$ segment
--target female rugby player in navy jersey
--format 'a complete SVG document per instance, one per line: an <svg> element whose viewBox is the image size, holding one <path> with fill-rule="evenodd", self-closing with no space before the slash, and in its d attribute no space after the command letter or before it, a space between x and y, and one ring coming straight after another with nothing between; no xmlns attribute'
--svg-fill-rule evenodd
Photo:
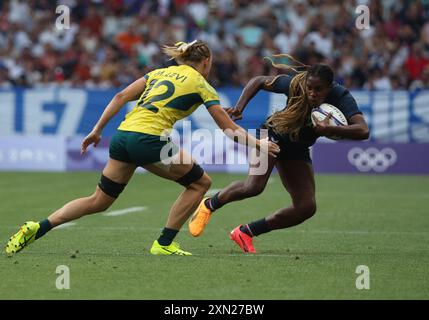
<svg viewBox="0 0 429 320"><path fill-rule="evenodd" d="M281 152L276 158L270 156L267 173L263 175L253 175L249 174L246 180L234 182L210 198L203 199L190 221L189 230L193 236L199 236L203 231L213 212L228 203L259 195L265 188L273 167L277 168L282 183L292 199L292 205L281 209L268 216L253 222L236 227L230 234L230 238L237 243L244 252L255 253L251 238L277 229L282 229L298 225L315 214L316 210L315 185L314 174L309 149L319 136L339 136L344 139L359 140L369 139L369 128L353 97L347 89L335 82L333 70L327 65L321 64L307 66L298 62L305 71L298 72L295 68L285 65L272 65L285 67L294 71L295 75L263 76L258 76L250 80L244 89L235 107L227 110L230 116L235 120L241 119L243 111L250 100L260 89L286 95L288 99L286 107L282 110L274 113L266 120L262 127L268 129L269 140L276 142L280 146ZM348 122L348 126L330 126L328 116L322 121L317 121L313 126L311 119L311 110L323 103L328 103L333 105L343 112ZM283 55L296 62L290 55Z"/></svg>

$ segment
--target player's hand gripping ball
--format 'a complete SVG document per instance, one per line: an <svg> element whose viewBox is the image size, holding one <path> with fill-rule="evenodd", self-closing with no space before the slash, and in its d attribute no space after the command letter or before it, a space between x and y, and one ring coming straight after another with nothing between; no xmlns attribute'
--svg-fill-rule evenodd
<svg viewBox="0 0 429 320"><path fill-rule="evenodd" d="M319 121L323 121L326 117L330 116L328 125L333 126L344 126L348 124L347 120L344 115L339 109L332 105L327 103L323 103L320 106L313 109L311 115L311 119L314 127L316 124L315 118ZM342 138L338 136L326 136L330 139L338 140Z"/></svg>

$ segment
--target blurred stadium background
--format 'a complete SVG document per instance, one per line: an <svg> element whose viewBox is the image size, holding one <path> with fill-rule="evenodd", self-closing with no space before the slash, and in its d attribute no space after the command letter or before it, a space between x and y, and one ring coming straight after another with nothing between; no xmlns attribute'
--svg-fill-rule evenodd
<svg viewBox="0 0 429 320"><path fill-rule="evenodd" d="M220 91L222 103L226 106L234 105L244 85L255 75L281 73L267 64L263 57L279 53L291 53L306 63L326 62L336 69L336 80L352 90L371 127L371 144L331 145L319 144L313 149L316 168L322 172L358 172L429 173L424 160L428 155L427 143L429 139L429 93L425 90L429 85L429 4L425 1L305 1L231 1L136 1L131 0L87 1L1 1L0 31L0 136L3 142L0 151L0 169L47 169L54 170L77 169L100 169L104 164L108 139L132 104L123 110L105 130L106 141L98 151L83 159L74 154L82 136L88 133L109 100L118 90L149 71L164 64L166 60L159 50L160 45L198 38L208 41L215 56L210 82ZM285 103L284 96L262 92L252 101L241 124L246 129L256 128L270 114ZM370 28L365 31L355 27L355 6L366 3L370 10ZM71 12L69 29L59 29L55 22L59 15L54 11L59 4L67 5ZM191 117L193 128L214 128L214 123L202 109ZM333 148L340 152L334 162L329 156ZM223 166L205 169L239 170Z"/></svg>
<svg viewBox="0 0 429 320"><path fill-rule="evenodd" d="M164 223L168 209L180 188L147 176L134 180L111 210L148 206L144 211L109 223L101 216L92 216L63 231L67 235L51 234L18 256L2 260L0 298L133 298L178 299L388 298L428 298L428 228L427 205L429 186L429 2L425 0L336 1L332 0L266 0L260 1L220 0L216 1L168 0L151 1L135 0L63 0L0 0L0 240L5 241L24 220L42 218L68 200L92 192L107 158L109 138L133 104L128 104L105 129L102 143L83 157L79 154L80 141L91 129L109 101L119 89L166 62L158 46L198 38L208 42L215 55L210 82L219 91L223 106L233 106L245 84L254 76L282 73L267 64L263 57L279 53L290 53L305 63L326 62L335 69L337 81L350 89L370 125L371 138L364 142L335 142L322 138L312 149L318 187L319 215L299 227L283 232L271 233L260 241L261 255L251 261L238 255L227 238L227 232L237 224L265 215L284 205L287 197L275 174L263 196L224 209L225 219L214 220L204 239L194 240L182 233L184 247L197 254L190 263L175 259L166 263L143 252L143 260L139 254L143 242L148 247ZM249 105L239 125L253 130L271 113L285 104L285 96L260 92ZM82 289L61 296L52 284L54 266L63 262L72 249L80 249L69 255L82 258L68 261L82 276L73 283ZM195 156L207 171L213 172L214 188L222 188L231 181L244 178L247 164L208 165L204 156ZM366 262L379 273L373 289L366 295L354 288L355 266ZM215 129L215 124L203 107L190 117L192 129ZM370 8L370 29L357 30L355 8L362 3ZM56 27L56 7L61 4L70 7L70 28L61 30ZM39 276L39 287L26 292L22 291L30 265ZM241 272L244 264L249 275L267 269L253 291L248 291L249 277ZM164 270L166 288L177 281L177 288L166 296L154 270ZM211 148L223 155L244 151L227 143L224 148ZM193 273L179 280L174 277L177 264ZM200 265L214 271L207 287L203 280L206 274L195 266ZM181 142L193 148L198 141L187 141L185 136ZM95 281L90 290L86 286L88 280ZM183 134L183 122L175 127ZM95 241L89 245L85 240L90 236ZM138 226L144 220L143 236ZM36 257L44 257L35 267ZM117 270L127 270L126 276Z"/></svg>
<svg viewBox="0 0 429 320"><path fill-rule="evenodd" d="M0 22L0 54L1 60L0 87L7 88L17 86L40 87L60 86L64 87L103 88L119 87L126 85L163 62L159 49L159 45L198 38L208 42L216 57L211 79L214 86L243 86L253 76L277 71L264 64L262 58L276 53L292 53L308 64L323 61L333 66L337 73L337 80L351 89L412 89L423 89L429 87L429 72L428 61L429 41L428 2L416 0L344 1L298 0L290 1L278 0L256 1L224 0L214 1L166 0L157 1L127 0L92 0L36 1L2 0ZM355 9L360 3L369 5L371 29L359 31L355 26ZM54 22L57 16L55 10L58 4L66 4L71 10L70 29L58 30Z"/></svg>

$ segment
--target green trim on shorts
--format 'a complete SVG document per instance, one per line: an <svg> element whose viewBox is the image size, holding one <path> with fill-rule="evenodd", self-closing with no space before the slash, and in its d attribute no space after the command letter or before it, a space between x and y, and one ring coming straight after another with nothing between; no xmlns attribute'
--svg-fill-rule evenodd
<svg viewBox="0 0 429 320"><path fill-rule="evenodd" d="M174 155L179 151L179 147L172 142L171 142L169 138L160 136L137 132L120 130L118 129L111 139L109 149L109 154L110 158L120 161L129 163L133 163L139 166L141 166L161 161L161 152L165 154L164 158L168 158Z"/></svg>

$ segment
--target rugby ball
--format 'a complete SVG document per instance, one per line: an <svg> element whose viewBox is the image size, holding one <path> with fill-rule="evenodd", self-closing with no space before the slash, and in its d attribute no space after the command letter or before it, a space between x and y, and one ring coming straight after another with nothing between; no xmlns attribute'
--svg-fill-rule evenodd
<svg viewBox="0 0 429 320"><path fill-rule="evenodd" d="M311 115L311 119L314 126L315 122L314 118L315 118L320 121L324 120L331 112L333 114L332 115L329 121L329 125L334 126L343 126L348 125L347 119L344 115L339 109L332 105L327 103L324 103L320 105L320 106L313 109ZM331 136L327 137L327 138L335 140L343 139L341 137L337 136Z"/></svg>

